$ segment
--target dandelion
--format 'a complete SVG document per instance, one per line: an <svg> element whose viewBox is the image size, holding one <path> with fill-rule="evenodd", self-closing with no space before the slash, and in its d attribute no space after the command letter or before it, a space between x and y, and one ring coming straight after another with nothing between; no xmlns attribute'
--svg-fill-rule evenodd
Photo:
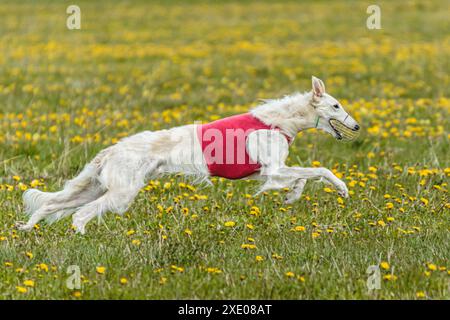
<svg viewBox="0 0 450 320"><path fill-rule="evenodd" d="M106 270L106 268L102 266L97 266L96 268L96 272L99 274L104 274Z"/></svg>
<svg viewBox="0 0 450 320"><path fill-rule="evenodd" d="M395 281L397 280L397 276L390 274L386 274L388 275L384 275L383 278L384 280L389 281Z"/></svg>
<svg viewBox="0 0 450 320"><path fill-rule="evenodd" d="M303 226L296 226L294 229L294 231L301 232L305 231L307 229Z"/></svg>
<svg viewBox="0 0 450 320"><path fill-rule="evenodd" d="M23 282L24 286L29 287L33 287L35 286L35 282L32 280L26 280Z"/></svg>
<svg viewBox="0 0 450 320"><path fill-rule="evenodd" d="M38 268L43 271L46 272L50 271L49 270L48 266L44 263L42 263L38 265Z"/></svg>
<svg viewBox="0 0 450 320"><path fill-rule="evenodd" d="M258 254L255 258L256 261L259 262L263 261L264 259L264 257L259 255Z"/></svg>
<svg viewBox="0 0 450 320"><path fill-rule="evenodd" d="M121 278L120 279L120 284L125 285L128 283L128 279L124 277L123 277Z"/></svg>
<svg viewBox="0 0 450 320"><path fill-rule="evenodd" d="M420 291L416 293L416 297L419 298L425 298L426 295L425 294L423 291Z"/></svg>
<svg viewBox="0 0 450 320"><path fill-rule="evenodd" d="M220 269L211 267L209 267L206 269L207 273L218 274L222 273L222 271Z"/></svg>
<svg viewBox="0 0 450 320"><path fill-rule="evenodd" d="M233 221L226 221L224 224L225 227L233 227L237 224Z"/></svg>
<svg viewBox="0 0 450 320"><path fill-rule="evenodd" d="M28 289L27 291L27 288L20 286L16 286L16 288L17 292L22 293L27 293Z"/></svg>
<svg viewBox="0 0 450 320"><path fill-rule="evenodd" d="M283 258L283 257L275 253L272 254L272 258L274 258L276 260L282 260Z"/></svg>
<svg viewBox="0 0 450 320"><path fill-rule="evenodd" d="M429 263L427 266L429 270L434 271L438 270L437 269L437 266L435 264Z"/></svg>
<svg viewBox="0 0 450 320"><path fill-rule="evenodd" d="M190 236L192 235L192 231L190 229L186 228L184 231L184 233Z"/></svg>
<svg viewBox="0 0 450 320"><path fill-rule="evenodd" d="M389 270L390 266L388 262L384 261L380 263L380 267L385 270Z"/></svg>
<svg viewBox="0 0 450 320"><path fill-rule="evenodd" d="M167 278L165 277L161 277L159 281L159 284L162 285L163 285L167 282Z"/></svg>
<svg viewBox="0 0 450 320"><path fill-rule="evenodd" d="M79 291L73 291L72 296L76 298L78 298L82 296L82 293Z"/></svg>
<svg viewBox="0 0 450 320"><path fill-rule="evenodd" d="M296 275L294 273L289 271L290 272L287 272L285 273L286 277L291 278L292 278Z"/></svg>
<svg viewBox="0 0 450 320"><path fill-rule="evenodd" d="M321 166L321 162L319 161L313 161L312 164L313 167L320 167Z"/></svg>

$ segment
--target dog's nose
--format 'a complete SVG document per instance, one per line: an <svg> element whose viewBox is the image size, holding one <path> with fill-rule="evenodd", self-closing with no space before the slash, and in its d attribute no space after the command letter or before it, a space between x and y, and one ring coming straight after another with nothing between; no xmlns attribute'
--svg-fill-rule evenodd
<svg viewBox="0 0 450 320"><path fill-rule="evenodd" d="M355 131L357 131L361 128L360 127L359 125L355 125L354 128Z"/></svg>

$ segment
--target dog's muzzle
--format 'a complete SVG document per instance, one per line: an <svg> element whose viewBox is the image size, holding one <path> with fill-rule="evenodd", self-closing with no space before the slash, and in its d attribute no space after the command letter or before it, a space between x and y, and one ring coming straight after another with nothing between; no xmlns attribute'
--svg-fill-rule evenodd
<svg viewBox="0 0 450 320"><path fill-rule="evenodd" d="M330 125L335 132L338 140L349 141L354 141L359 135L359 127L358 125L356 130L356 128L350 128L348 127L343 123L338 120L334 119L330 119L329 122Z"/></svg>

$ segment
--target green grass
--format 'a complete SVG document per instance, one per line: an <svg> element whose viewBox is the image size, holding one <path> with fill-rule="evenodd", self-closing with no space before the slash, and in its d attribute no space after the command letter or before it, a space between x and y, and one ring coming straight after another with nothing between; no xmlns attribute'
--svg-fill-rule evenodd
<svg viewBox="0 0 450 320"><path fill-rule="evenodd" d="M82 14L82 30L70 31L65 28L65 3L53 1L3 1L0 5L0 277L0 299L198 299L336 299L450 299L449 282L450 228L448 191L450 83L449 72L450 40L446 1L381 1L382 30L366 29L366 4L360 1L248 2L102 2L78 1ZM339 143L329 136L313 131L300 134L291 150L289 165L312 166L314 160L342 175L353 195L345 201L319 183L308 183L302 199L290 207L282 203L284 189L254 198L257 183L214 179L214 186L196 185L180 175L150 182L123 217L108 213L101 222L90 222L85 237L72 233L70 218L53 225L41 224L28 234L15 230L15 222L24 219L20 194L32 184L50 191L61 189L64 181L74 176L97 152L120 138L144 130L155 130L243 112L257 103L257 98L275 98L292 92L309 90L311 74L323 79L328 89L364 127L361 137L353 143ZM381 290L367 291L367 267L388 261L389 269L381 269ZM66 287L68 266L79 265L83 278L81 290L71 290ZM98 266L106 267L103 274L96 272ZM228 220L236 223L232 228L224 225ZM252 244L256 247L243 249L241 244ZM297 226L303 226L305 231L292 231Z"/></svg>

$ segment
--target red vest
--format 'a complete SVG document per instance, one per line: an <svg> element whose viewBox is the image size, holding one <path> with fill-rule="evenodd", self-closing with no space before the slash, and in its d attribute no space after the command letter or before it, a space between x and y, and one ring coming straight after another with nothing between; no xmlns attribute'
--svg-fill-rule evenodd
<svg viewBox="0 0 450 320"><path fill-rule="evenodd" d="M267 125L262 122L249 113L233 116L202 125L198 125L197 130L197 135L202 148L204 158L211 176L217 176L232 179L238 179L246 177L260 170L261 165L250 158L247 152L246 145L248 135L252 132L258 130L279 130ZM291 141L290 137L286 136L289 144Z"/></svg>

